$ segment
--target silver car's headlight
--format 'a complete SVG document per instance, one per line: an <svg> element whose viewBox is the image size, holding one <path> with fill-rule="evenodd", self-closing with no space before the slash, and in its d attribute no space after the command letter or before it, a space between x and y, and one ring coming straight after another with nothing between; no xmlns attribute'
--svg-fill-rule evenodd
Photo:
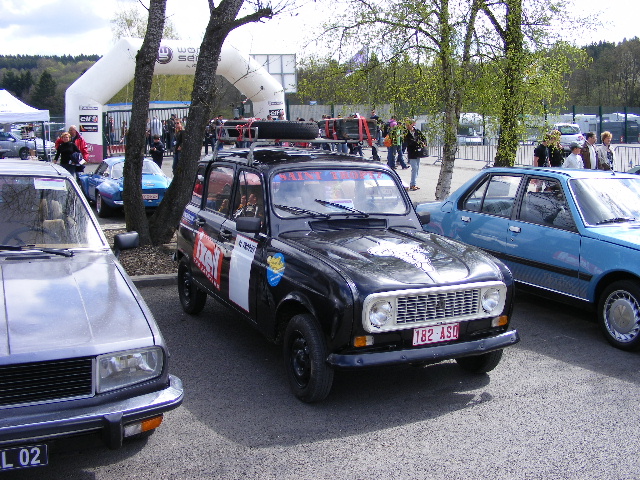
<svg viewBox="0 0 640 480"><path fill-rule="evenodd" d="M163 350L159 347L148 347L150 348L132 350L97 356L96 369L97 367L96 383L97 381L96 389L97 393L102 393L146 381L159 376L162 372L164 361Z"/></svg>

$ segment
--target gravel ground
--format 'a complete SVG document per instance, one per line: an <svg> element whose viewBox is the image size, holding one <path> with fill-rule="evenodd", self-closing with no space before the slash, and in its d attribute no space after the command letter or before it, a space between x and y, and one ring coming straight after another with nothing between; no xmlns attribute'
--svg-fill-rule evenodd
<svg viewBox="0 0 640 480"><path fill-rule="evenodd" d="M147 246L121 252L119 258L120 262L130 276L168 274L177 274L178 263L172 259L175 249L175 242L158 247L153 247ZM104 232L110 245L113 247L113 238L116 234L127 232L123 229L105 229Z"/></svg>

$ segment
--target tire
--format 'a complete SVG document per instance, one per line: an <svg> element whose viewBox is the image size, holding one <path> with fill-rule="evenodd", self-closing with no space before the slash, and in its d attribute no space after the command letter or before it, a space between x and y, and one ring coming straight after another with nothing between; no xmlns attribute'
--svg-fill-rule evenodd
<svg viewBox="0 0 640 480"><path fill-rule="evenodd" d="M96 198L95 202L96 206L96 210L98 217L103 218L109 217L113 212L111 208L104 201L100 193L96 192Z"/></svg>
<svg viewBox="0 0 640 480"><path fill-rule="evenodd" d="M598 321L606 338L611 345L623 350L634 351L640 349L640 286L637 281L626 280L614 282L606 288L600 297L598 305Z"/></svg>
<svg viewBox="0 0 640 480"><path fill-rule="evenodd" d="M184 312L193 315L200 313L204 308L207 298L206 292L201 291L195 286L188 261L183 259L178 266L178 288L179 298Z"/></svg>
<svg viewBox="0 0 640 480"><path fill-rule="evenodd" d="M30 156L30 152L29 148L25 147L24 147L19 150L19 158L22 160L27 160L29 157Z"/></svg>
<svg viewBox="0 0 640 480"><path fill-rule="evenodd" d="M284 337L283 352L286 374L292 391L297 398L304 402L309 403L317 402L325 399L330 392L333 380L334 372L326 363L327 349L324 337L315 318L309 314L299 314L292 318L286 328Z"/></svg>
<svg viewBox="0 0 640 480"><path fill-rule="evenodd" d="M307 140L316 139L318 136L318 128L315 122L279 121L254 121L250 123L252 128L257 127L257 133L258 139L280 139ZM245 121L232 120L225 122L225 126L234 127L240 125L248 125L250 121ZM229 139L234 139L238 137L239 133L235 128L228 128L226 131ZM253 129L251 135L253 139L256 133ZM247 134L245 131L244 140L247 140Z"/></svg>
<svg viewBox="0 0 640 480"><path fill-rule="evenodd" d="M499 363L503 354L503 350L494 350L496 351L489 352L485 354L459 358L456 358L457 364L464 370L471 373L487 373L494 369Z"/></svg>

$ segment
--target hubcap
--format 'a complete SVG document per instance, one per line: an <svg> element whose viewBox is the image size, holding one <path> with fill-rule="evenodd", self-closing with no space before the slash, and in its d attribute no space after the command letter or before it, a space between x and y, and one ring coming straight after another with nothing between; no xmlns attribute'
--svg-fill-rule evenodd
<svg viewBox="0 0 640 480"><path fill-rule="evenodd" d="M624 290L618 290L610 294L605 305L605 310L604 314L606 327L609 332L617 341L624 342L629 342L635 339L640 332L640 307L634 297Z"/></svg>
<svg viewBox="0 0 640 480"><path fill-rule="evenodd" d="M183 282L182 280L183 288L183 297L187 303L190 301L191 287L191 280L190 275L186 270L183 274Z"/></svg>
<svg viewBox="0 0 640 480"><path fill-rule="evenodd" d="M307 386L310 374L310 360L308 348L306 341L299 333L293 341L291 347L291 366L297 382L301 387Z"/></svg>

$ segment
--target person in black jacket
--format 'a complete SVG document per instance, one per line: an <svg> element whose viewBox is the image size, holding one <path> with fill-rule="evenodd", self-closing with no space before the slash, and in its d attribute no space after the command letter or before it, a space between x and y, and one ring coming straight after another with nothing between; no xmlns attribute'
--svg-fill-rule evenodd
<svg viewBox="0 0 640 480"><path fill-rule="evenodd" d="M153 136L153 140L150 146L150 154L153 160L160 168L162 167L163 157L165 150L165 145L160 141L160 136L156 134Z"/></svg>
<svg viewBox="0 0 640 480"><path fill-rule="evenodd" d="M408 160L412 170L409 190L414 191L420 188L416 185L418 173L420 165L420 160L424 155L424 150L427 148L426 139L420 130L415 129L416 123L414 120L407 120L407 132L404 139L404 143L406 144Z"/></svg>
<svg viewBox="0 0 640 480"><path fill-rule="evenodd" d="M60 139L61 140L56 150L56 153L54 159L54 164L60 162L60 165L75 177L77 164L74 162L73 153L77 153L81 155L80 149L78 147L71 139L71 134L66 131L61 134Z"/></svg>

